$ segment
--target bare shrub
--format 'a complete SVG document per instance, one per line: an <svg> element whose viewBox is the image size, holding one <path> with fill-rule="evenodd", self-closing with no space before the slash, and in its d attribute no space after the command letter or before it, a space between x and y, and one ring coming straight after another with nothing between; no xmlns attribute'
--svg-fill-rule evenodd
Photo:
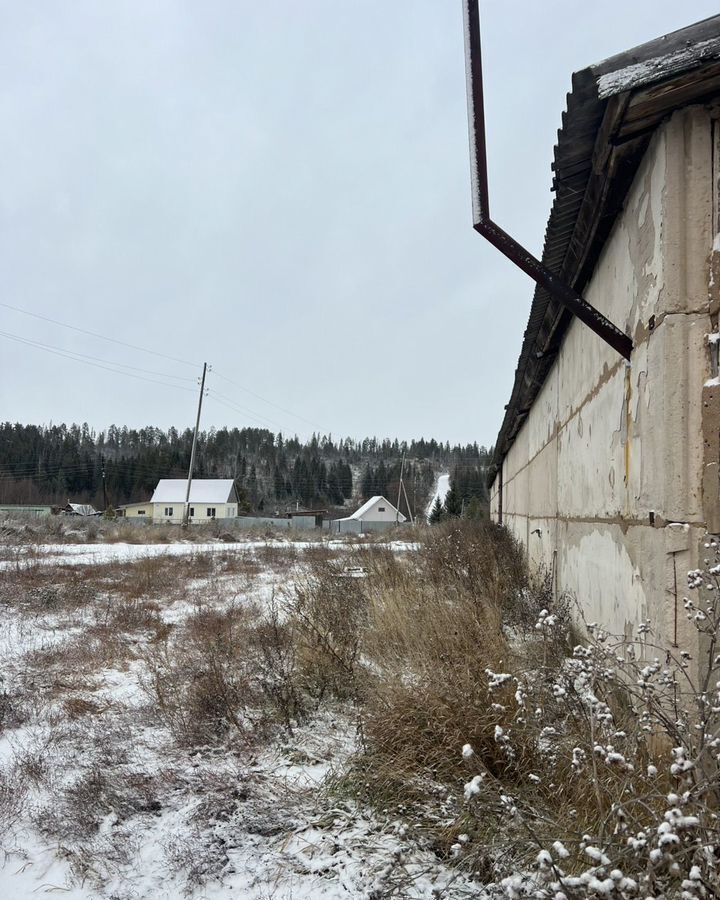
<svg viewBox="0 0 720 900"><path fill-rule="evenodd" d="M273 595L266 613L259 619L250 636L252 648L256 651L257 668L256 675L260 688L276 709L288 733L292 735L294 725L306 717L307 705L303 690L303 684L298 671L298 656L297 635L292 623L283 616L277 598Z"/></svg>
<svg viewBox="0 0 720 900"><path fill-rule="evenodd" d="M75 720L87 715L96 715L102 712L102 707L96 701L82 697L70 697L65 700L63 705L67 715L70 720Z"/></svg>
<svg viewBox="0 0 720 900"><path fill-rule="evenodd" d="M250 632L258 613L254 610L236 604L222 610L202 609L191 616L173 639L163 641L146 658L150 673L148 689L158 715L170 728L181 743L192 744L216 741L232 733L234 738L249 745L261 735L263 718L255 711L260 705L260 692L253 676L253 662L250 651Z"/></svg>
<svg viewBox="0 0 720 900"><path fill-rule="evenodd" d="M3 572L2 581L0 585L0 603L16 608L24 614L40 614L54 612L68 612L88 606L94 601L96 593L92 584L88 582L87 575L73 567L57 566L21 566L10 571Z"/></svg>
<svg viewBox="0 0 720 900"><path fill-rule="evenodd" d="M298 550L290 543L280 543L272 541L260 545L256 550L256 555L258 560L264 568L268 568L277 572L284 572L292 568L298 562Z"/></svg>
<svg viewBox="0 0 720 900"><path fill-rule="evenodd" d="M688 652L675 653L653 646L650 627L646 622L635 642L594 628L563 665L525 671L493 687L508 693L498 720L504 752L517 753L518 743L530 740L544 752L536 768L524 772L524 780L490 774L469 749L464 754L473 777L465 786L470 829L481 827L484 849L467 848L467 859L498 849L501 832L504 847L513 846L512 862L494 865L510 898L547 891L582 898L599 895L620 898L643 896L715 897L718 862L714 851L718 838L716 809L719 795L720 695L710 681L720 661L715 654L720 623L714 592L700 602L685 601L689 617L696 625L710 653L706 664L698 668ZM542 632L556 627L553 615L544 612L537 623ZM719 586L712 575L711 588Z"/></svg>
<svg viewBox="0 0 720 900"><path fill-rule="evenodd" d="M184 560L162 555L141 557L130 564L111 563L105 570L105 574L110 578L115 591L131 598L154 597L169 593L178 588L182 580L182 568Z"/></svg>
<svg viewBox="0 0 720 900"><path fill-rule="evenodd" d="M212 555L218 572L219 573L229 575L244 575L251 579L261 573L262 569L253 552L246 550L236 550L224 550Z"/></svg>
<svg viewBox="0 0 720 900"><path fill-rule="evenodd" d="M367 600L362 579L354 578L346 572L342 560L322 561L311 564L308 574L296 581L289 607L289 615L295 636L298 668L305 690L319 702L327 692L340 699L359 698L361 691L359 657L363 630L367 617Z"/></svg>
<svg viewBox="0 0 720 900"><path fill-rule="evenodd" d="M155 601L131 597L123 597L111 596L95 608L95 626L87 632L93 637L106 640L107 642L117 644L121 639L121 633L148 632L151 640L157 641L165 637L171 627L163 622L159 604Z"/></svg>
<svg viewBox="0 0 720 900"><path fill-rule="evenodd" d="M500 611L491 603L483 603L473 594L454 589L441 590L437 571L434 582L424 581L418 573L409 573L404 581L396 574L392 586L378 585L374 590L371 578L371 617L365 648L375 676L371 680L363 716L366 740L374 759L374 770L380 792L386 793L385 779L395 782L398 777L409 782L418 775L450 777L453 769L451 749L468 740L469 725L475 742L487 750L487 764L496 768L505 762L494 741L493 715L487 700L487 668L502 668L512 653L502 632Z"/></svg>
<svg viewBox="0 0 720 900"><path fill-rule="evenodd" d="M28 718L27 708L22 698L17 691L10 692L3 688L3 678L0 674L0 734L4 729L11 728L16 728L23 724Z"/></svg>
<svg viewBox="0 0 720 900"><path fill-rule="evenodd" d="M119 666L134 655L134 651L122 637L106 627L93 626L87 630L70 638L64 642L45 649L30 652L24 657L36 688L40 688L50 696L67 691L91 686L87 679L103 668Z"/></svg>
<svg viewBox="0 0 720 900"><path fill-rule="evenodd" d="M418 557L424 578L444 592L452 588L467 596L474 596L479 603L490 604L502 610L505 621L512 621L514 608L524 589L530 587L524 551L508 530L490 521L456 520L448 521L424 532L422 551Z"/></svg>
<svg viewBox="0 0 720 900"><path fill-rule="evenodd" d="M90 765L79 769L72 780L58 785L51 784L48 800L33 810L32 819L40 834L58 843L58 853L68 864L75 879L81 882L89 882L99 888L117 867L129 865L137 849L133 828L124 826L139 815L157 813L161 808L155 779L145 774L128 771L125 766L115 766L98 756ZM112 822L112 830L102 829L102 824Z"/></svg>

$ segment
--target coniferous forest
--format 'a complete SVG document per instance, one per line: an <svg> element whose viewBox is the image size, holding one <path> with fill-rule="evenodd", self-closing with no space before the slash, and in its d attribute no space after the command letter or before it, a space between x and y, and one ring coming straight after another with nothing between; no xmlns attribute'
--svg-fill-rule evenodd
<svg viewBox="0 0 720 900"><path fill-rule="evenodd" d="M244 511L272 513L296 507L341 507L380 493L396 503L403 452L405 456L403 479L412 512L424 511L440 471L451 471L453 490L466 501L474 497L486 505L485 474L489 452L476 444L458 445L423 439L406 442L368 438L361 440L314 435L305 442L260 428L220 428L199 434L194 477L199 478L235 478ZM64 504L68 501L93 503L98 509L148 499L160 478L186 478L192 443L192 430L112 427L97 433L86 424L37 426L6 423L0 425L0 504Z"/></svg>

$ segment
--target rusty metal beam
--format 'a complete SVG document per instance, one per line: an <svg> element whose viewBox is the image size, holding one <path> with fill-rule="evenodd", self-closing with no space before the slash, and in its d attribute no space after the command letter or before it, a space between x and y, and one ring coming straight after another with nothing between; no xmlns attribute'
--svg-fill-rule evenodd
<svg viewBox="0 0 720 900"><path fill-rule="evenodd" d="M473 218L473 228L484 237L553 297L626 359L631 358L632 340L588 302L560 277L551 271L494 222L490 216L481 50L479 0L463 0L469 135L470 141Z"/></svg>

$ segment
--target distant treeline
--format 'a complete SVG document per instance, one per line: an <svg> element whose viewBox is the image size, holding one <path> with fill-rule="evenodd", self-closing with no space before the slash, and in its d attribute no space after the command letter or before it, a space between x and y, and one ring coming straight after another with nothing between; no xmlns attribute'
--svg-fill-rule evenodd
<svg viewBox="0 0 720 900"><path fill-rule="evenodd" d="M476 444L462 446L422 439L405 442L367 438L361 441L314 435L307 442L259 428L212 429L199 435L194 477L235 478L246 510L288 509L298 504L307 507L341 506L347 500L383 494L394 503L397 499L402 455L405 454L404 482L413 513L423 509L439 471L455 471L482 483L489 452ZM192 442L192 430L116 427L96 433L87 424L38 426L6 423L0 425L0 503L43 503L88 502L104 509L105 501L112 506L148 499L160 478L186 478Z"/></svg>

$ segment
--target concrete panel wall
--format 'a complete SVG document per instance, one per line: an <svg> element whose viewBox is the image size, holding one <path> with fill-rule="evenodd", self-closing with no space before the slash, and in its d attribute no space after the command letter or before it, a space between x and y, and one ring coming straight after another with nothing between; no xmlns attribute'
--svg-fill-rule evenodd
<svg viewBox="0 0 720 900"><path fill-rule="evenodd" d="M720 387L705 382L714 374L707 337L720 310L720 290L710 278L711 268L720 276L720 240L713 245L717 208L712 159L720 160L711 113L699 107L677 112L653 138L585 292L587 299L633 337L634 351L628 364L580 322L570 324L558 357L491 486L491 515L499 517L501 478L503 521L525 545L530 562L554 570L557 589L575 594L590 618L619 633L634 633L640 622L650 617L668 643L686 638L684 614L676 612L688 569L697 565L698 551L709 520L720 529Z"/></svg>

